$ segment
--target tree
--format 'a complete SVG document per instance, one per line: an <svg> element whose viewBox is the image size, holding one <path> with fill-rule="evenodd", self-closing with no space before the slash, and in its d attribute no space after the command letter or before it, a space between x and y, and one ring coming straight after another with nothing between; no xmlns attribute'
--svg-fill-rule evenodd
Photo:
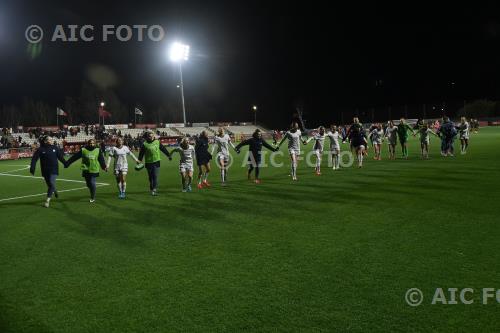
<svg viewBox="0 0 500 333"><path fill-rule="evenodd" d="M498 102L484 99L480 99L482 100L477 100L471 103L467 104L458 111L459 116L464 116L468 118L474 118L493 117L497 112L500 106Z"/></svg>

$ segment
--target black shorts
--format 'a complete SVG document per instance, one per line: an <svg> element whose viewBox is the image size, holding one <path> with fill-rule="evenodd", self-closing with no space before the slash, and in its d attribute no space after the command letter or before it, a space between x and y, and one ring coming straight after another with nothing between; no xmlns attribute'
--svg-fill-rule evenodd
<svg viewBox="0 0 500 333"><path fill-rule="evenodd" d="M204 154L197 154L196 157L197 165L200 166L208 164L212 158L212 155L208 152Z"/></svg>

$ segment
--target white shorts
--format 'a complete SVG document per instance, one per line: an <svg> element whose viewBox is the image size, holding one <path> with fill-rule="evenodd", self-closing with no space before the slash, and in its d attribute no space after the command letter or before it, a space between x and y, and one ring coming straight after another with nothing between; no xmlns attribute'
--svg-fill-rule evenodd
<svg viewBox="0 0 500 333"><path fill-rule="evenodd" d="M469 140L469 135L460 135L460 139L463 140Z"/></svg>
<svg viewBox="0 0 500 333"><path fill-rule="evenodd" d="M300 150L296 149L288 149L290 155L292 155L299 156L300 154Z"/></svg>
<svg viewBox="0 0 500 333"><path fill-rule="evenodd" d="M340 148L338 147L339 148L332 147L334 148L330 148L330 153L333 155L338 155L340 152Z"/></svg>
<svg viewBox="0 0 500 333"><path fill-rule="evenodd" d="M181 163L179 166L179 170L181 173L192 172L193 172L193 164L185 163Z"/></svg>
<svg viewBox="0 0 500 333"><path fill-rule="evenodd" d="M114 172L116 176L117 175L122 174L122 175L126 175L128 172L128 167L118 167L120 168L115 168Z"/></svg>
<svg viewBox="0 0 500 333"><path fill-rule="evenodd" d="M229 155L226 155L220 152L217 155L217 159L218 161L223 160L224 162L224 164L228 164L229 160Z"/></svg>

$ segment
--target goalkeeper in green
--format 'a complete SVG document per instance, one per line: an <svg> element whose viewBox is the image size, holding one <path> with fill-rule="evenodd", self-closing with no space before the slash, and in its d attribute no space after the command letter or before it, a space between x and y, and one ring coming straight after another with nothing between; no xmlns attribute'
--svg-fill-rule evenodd
<svg viewBox="0 0 500 333"><path fill-rule="evenodd" d="M414 135L416 134L415 133L413 129L407 124L404 118L400 118L400 122L397 126L397 130L398 136L401 146L403 157L403 158L408 159L408 151L407 144L409 136L409 132L410 132Z"/></svg>

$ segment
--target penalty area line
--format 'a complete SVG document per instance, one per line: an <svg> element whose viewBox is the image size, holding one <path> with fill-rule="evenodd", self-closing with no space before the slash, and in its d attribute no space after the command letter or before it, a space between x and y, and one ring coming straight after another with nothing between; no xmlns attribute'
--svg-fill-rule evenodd
<svg viewBox="0 0 500 333"><path fill-rule="evenodd" d="M38 193L40 194L35 194L23 196L8 198L4 199L0 199L0 202L9 201L19 199L34 197L41 196L45 196L48 194L46 193ZM74 191L85 189L87 189L87 187L81 187L77 188L64 190L61 190L57 191L58 193ZM100 187L110 185L108 184L101 183L96 185L96 187Z"/></svg>
<svg viewBox="0 0 500 333"><path fill-rule="evenodd" d="M31 176L12 174L7 173L3 172L5 173L0 173L0 176L19 177L24 178L41 179L45 179L42 177L35 176ZM72 180L68 179L58 178L57 181L73 182L78 183L85 183L85 181L76 180ZM106 186L111 184L105 183L97 183L96 181L96 185Z"/></svg>

